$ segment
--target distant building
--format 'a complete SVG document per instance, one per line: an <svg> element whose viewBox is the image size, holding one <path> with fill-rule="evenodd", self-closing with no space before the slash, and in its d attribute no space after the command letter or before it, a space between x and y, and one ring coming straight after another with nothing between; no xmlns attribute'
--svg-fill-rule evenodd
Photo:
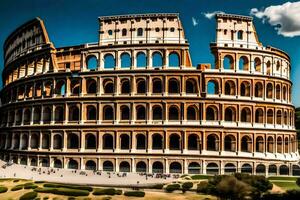
<svg viewBox="0 0 300 200"><path fill-rule="evenodd" d="M100 17L99 41L97 43L55 48L49 38L42 20L37 18L30 21L15 30L6 40L4 46L5 67L3 71L3 82L1 115L0 158L24 165L123 172L218 174L237 172L271 175L299 175L297 140L294 121L294 107L291 102L290 59L286 53L270 46L264 47L259 41L251 17L222 14L217 14L216 42L210 45L212 53L215 57L215 65L203 64L193 67L189 52L189 45L185 37L184 31L177 14L143 14Z"/></svg>

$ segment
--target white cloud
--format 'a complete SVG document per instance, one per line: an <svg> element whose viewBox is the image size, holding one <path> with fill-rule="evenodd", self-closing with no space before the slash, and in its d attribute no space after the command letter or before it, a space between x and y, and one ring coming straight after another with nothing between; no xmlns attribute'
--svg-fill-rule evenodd
<svg viewBox="0 0 300 200"><path fill-rule="evenodd" d="M275 26L275 30L277 30L277 33L286 37L289 37L300 36L300 1L296 2L287 2L281 5L272 5L263 9L252 8L250 12L250 14L262 20L263 23L268 22L271 26Z"/></svg>
<svg viewBox="0 0 300 200"><path fill-rule="evenodd" d="M197 22L196 18L192 17L192 22L193 26L197 26L198 24L198 20Z"/></svg>
<svg viewBox="0 0 300 200"><path fill-rule="evenodd" d="M224 14L224 12L220 11L213 11L215 12L211 12L203 13L203 14L206 18L211 19L217 14Z"/></svg>

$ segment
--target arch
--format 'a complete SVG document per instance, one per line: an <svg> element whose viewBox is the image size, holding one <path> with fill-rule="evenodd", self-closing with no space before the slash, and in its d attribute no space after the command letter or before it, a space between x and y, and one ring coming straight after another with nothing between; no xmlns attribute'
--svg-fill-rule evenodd
<svg viewBox="0 0 300 200"><path fill-rule="evenodd" d="M197 83L195 79L191 78L190 78L186 80L185 86L186 88L185 87L186 94L193 94L198 92L197 89Z"/></svg>
<svg viewBox="0 0 300 200"><path fill-rule="evenodd" d="M180 93L180 84L178 80L174 78L170 78L172 79L169 79L168 84L168 92L171 93Z"/></svg>
<svg viewBox="0 0 300 200"><path fill-rule="evenodd" d="M224 150L227 151L236 151L236 140L234 136L232 135L226 135L224 139Z"/></svg>
<svg viewBox="0 0 300 200"><path fill-rule="evenodd" d="M19 149L20 143L20 135L19 134L15 134L13 138L13 148L15 149Z"/></svg>
<svg viewBox="0 0 300 200"><path fill-rule="evenodd" d="M98 61L96 56L88 56L87 59L86 63L87 67L87 69L92 70L96 70L98 66Z"/></svg>
<svg viewBox="0 0 300 200"><path fill-rule="evenodd" d="M169 120L179 120L180 118L179 110L177 106L170 106L169 111Z"/></svg>
<svg viewBox="0 0 300 200"><path fill-rule="evenodd" d="M179 53L173 52L169 54L169 66L172 67L179 67L180 65L180 58L178 54Z"/></svg>
<svg viewBox="0 0 300 200"><path fill-rule="evenodd" d="M96 94L97 92L97 84L95 80L93 79L88 79L86 83L86 88L87 94Z"/></svg>
<svg viewBox="0 0 300 200"><path fill-rule="evenodd" d="M121 93L124 94L129 94L131 91L131 85L129 79L123 79L121 82Z"/></svg>
<svg viewBox="0 0 300 200"><path fill-rule="evenodd" d="M136 111L136 119L139 120L146 120L146 110L144 106L140 105L141 106L137 106Z"/></svg>
<svg viewBox="0 0 300 200"><path fill-rule="evenodd" d="M88 105L90 106L87 106L87 120L96 120L97 118L97 114L96 107L92 105Z"/></svg>
<svg viewBox="0 0 300 200"><path fill-rule="evenodd" d="M244 31L240 30L237 32L237 39L239 40L243 40L243 32Z"/></svg>
<svg viewBox="0 0 300 200"><path fill-rule="evenodd" d="M279 59L276 63L276 71L280 71L280 69L281 65Z"/></svg>
<svg viewBox="0 0 300 200"><path fill-rule="evenodd" d="M113 149L114 147L114 140L112 135L110 134L104 134L102 138L103 145L103 149Z"/></svg>
<svg viewBox="0 0 300 200"><path fill-rule="evenodd" d="M224 170L225 174L231 174L236 173L237 169L235 165L232 163L228 163L226 164L225 165Z"/></svg>
<svg viewBox="0 0 300 200"><path fill-rule="evenodd" d="M143 36L143 28L138 28L137 31L137 36Z"/></svg>
<svg viewBox="0 0 300 200"><path fill-rule="evenodd" d="M29 124L30 122L31 117L31 113L30 109L25 109L24 114L24 120L23 118L24 124Z"/></svg>
<svg viewBox="0 0 300 200"><path fill-rule="evenodd" d="M42 148L45 149L49 149L50 147L50 134L48 134L44 133L43 135L42 133Z"/></svg>
<svg viewBox="0 0 300 200"><path fill-rule="evenodd" d="M187 109L187 120L196 120L197 119L196 112L197 114L196 109L194 106L189 106Z"/></svg>
<svg viewBox="0 0 300 200"><path fill-rule="evenodd" d="M145 135L141 134L137 134L136 137L136 149L146 149L146 139Z"/></svg>
<svg viewBox="0 0 300 200"><path fill-rule="evenodd" d="M251 91L251 87L249 82L247 81L243 81L241 84L241 86L240 93L241 91L240 95L243 96L250 96L251 92L249 91Z"/></svg>
<svg viewBox="0 0 300 200"><path fill-rule="evenodd" d="M141 79L137 80L137 93L140 94L145 94L146 92L146 81L144 79Z"/></svg>
<svg viewBox="0 0 300 200"><path fill-rule="evenodd" d="M35 107L34 110L33 123L35 124L39 124L41 120L41 111L39 107Z"/></svg>
<svg viewBox="0 0 300 200"><path fill-rule="evenodd" d="M266 171L266 166L262 164L258 164L256 167L256 174L261 175L265 175Z"/></svg>
<svg viewBox="0 0 300 200"><path fill-rule="evenodd" d="M30 162L30 166L37 166L37 160L34 158L32 158Z"/></svg>
<svg viewBox="0 0 300 200"><path fill-rule="evenodd" d="M104 68L107 69L111 69L115 67L115 59L113 55L108 53L109 54L105 54L104 59Z"/></svg>
<svg viewBox="0 0 300 200"><path fill-rule="evenodd" d="M225 110L225 121L233 122L236 121L236 112L234 107L227 107Z"/></svg>
<svg viewBox="0 0 300 200"><path fill-rule="evenodd" d="M137 67L146 67L147 65L147 58L145 53L143 52L138 52L137 55L137 59L136 57L137 61Z"/></svg>
<svg viewBox="0 0 300 200"><path fill-rule="evenodd" d="M289 153L289 139L290 138L286 137L284 139L284 153Z"/></svg>
<svg viewBox="0 0 300 200"><path fill-rule="evenodd" d="M79 95L80 91L81 93L80 87L80 83L79 79L75 79L71 81L71 87L70 85L71 89L70 87L71 91L71 94L74 95Z"/></svg>
<svg viewBox="0 0 300 200"><path fill-rule="evenodd" d="M162 120L162 108L159 106L154 106L153 109L152 119L155 120Z"/></svg>
<svg viewBox="0 0 300 200"><path fill-rule="evenodd" d="M262 98L263 96L263 86L261 82L257 82L255 85L255 97L259 97Z"/></svg>
<svg viewBox="0 0 300 200"><path fill-rule="evenodd" d="M21 149L23 150L28 148L28 135L27 134L23 134L21 138Z"/></svg>
<svg viewBox="0 0 300 200"><path fill-rule="evenodd" d="M122 31L122 36L126 36L127 34L127 29L123 28Z"/></svg>
<svg viewBox="0 0 300 200"><path fill-rule="evenodd" d="M85 149L96 149L96 142L97 144L96 140L97 142L95 135L90 133L86 135L85 136Z"/></svg>
<svg viewBox="0 0 300 200"><path fill-rule="evenodd" d="M218 112L216 107L212 106L208 106L206 109L206 120L208 120L212 121L217 120L217 116Z"/></svg>
<svg viewBox="0 0 300 200"><path fill-rule="evenodd" d="M152 55L152 66L155 67L162 67L163 65L163 58L160 52L154 52Z"/></svg>
<svg viewBox="0 0 300 200"><path fill-rule="evenodd" d="M59 107L56 107L54 112L55 112L54 116L55 115L54 119L55 117L55 122L60 122L64 121L64 108L61 106L57 106Z"/></svg>
<svg viewBox="0 0 300 200"><path fill-rule="evenodd" d="M191 162L190 164L189 162L188 169L188 174L200 174L201 172L201 167L199 163L195 162Z"/></svg>
<svg viewBox="0 0 300 200"><path fill-rule="evenodd" d="M111 79L107 79L103 81L103 86L105 95L106 94L110 94L114 93L114 84L112 80Z"/></svg>
<svg viewBox="0 0 300 200"><path fill-rule="evenodd" d="M66 85L64 80L60 80L59 82L58 80L55 86L55 91L56 95L65 95L66 89Z"/></svg>
<svg viewBox="0 0 300 200"><path fill-rule="evenodd" d="M269 164L268 173L270 175L277 175L277 166L275 164L271 164L270 166Z"/></svg>
<svg viewBox="0 0 300 200"><path fill-rule="evenodd" d="M245 56L241 56L239 60L239 70L248 71L249 69L249 61L247 57Z"/></svg>
<svg viewBox="0 0 300 200"><path fill-rule="evenodd" d="M96 169L96 165L95 161L91 160L88 160L85 164L85 170L91 170L95 171Z"/></svg>
<svg viewBox="0 0 300 200"><path fill-rule="evenodd" d="M200 139L198 135L194 134L190 134L188 137L188 150L198 150L200 149L200 145L199 142L200 144Z"/></svg>
<svg viewBox="0 0 300 200"><path fill-rule="evenodd" d="M230 80L229 80L225 82L225 95L236 95L236 91L235 82Z"/></svg>
<svg viewBox="0 0 300 200"><path fill-rule="evenodd" d="M274 153L274 141L273 137L269 136L267 140L267 152Z"/></svg>
<svg viewBox="0 0 300 200"><path fill-rule="evenodd" d="M63 144L61 143L63 142L62 137L60 134L56 134L55 136L54 134L53 143L53 149L62 149Z"/></svg>
<svg viewBox="0 0 300 200"><path fill-rule="evenodd" d="M42 168L43 167L49 167L50 165L49 160L45 158L44 157L41 161Z"/></svg>
<svg viewBox="0 0 300 200"><path fill-rule="evenodd" d="M279 174L282 175L289 175L289 169L287 165L281 165L279 168Z"/></svg>
<svg viewBox="0 0 300 200"><path fill-rule="evenodd" d="M131 58L129 54L130 53L123 52L125 53L122 53L120 57L121 59L121 68L128 68L132 66Z"/></svg>
<svg viewBox="0 0 300 200"><path fill-rule="evenodd" d="M39 136L36 134L32 134L31 137L30 146L32 149L36 149L39 148Z"/></svg>
<svg viewBox="0 0 300 200"><path fill-rule="evenodd" d="M181 143L180 145L181 139L179 135L174 133L175 134L171 134L169 137L169 149L172 150L180 150L181 148Z"/></svg>
<svg viewBox="0 0 300 200"><path fill-rule="evenodd" d="M54 168L62 168L63 166L62 165L62 161L58 159L55 159L54 162Z"/></svg>
<svg viewBox="0 0 300 200"><path fill-rule="evenodd" d="M67 148L70 149L78 149L79 147L79 139L78 135L77 135L73 133L69 133L67 136Z"/></svg>
<svg viewBox="0 0 300 200"><path fill-rule="evenodd" d="M241 114L241 122L249 122L247 123L251 122L251 110L247 107L246 107L242 109Z"/></svg>
<svg viewBox="0 0 300 200"><path fill-rule="evenodd" d="M300 174L300 166L298 165L292 165L292 175L295 176L299 176Z"/></svg>
<svg viewBox="0 0 300 200"><path fill-rule="evenodd" d="M270 75L271 73L271 62L269 61L267 61L266 65L267 71L267 75Z"/></svg>
<svg viewBox="0 0 300 200"><path fill-rule="evenodd" d="M219 137L215 134L211 134L207 136L207 150L210 151L219 151Z"/></svg>
<svg viewBox="0 0 300 200"><path fill-rule="evenodd" d="M72 159L70 159L68 163L68 169L78 169L79 166L77 161Z"/></svg>
<svg viewBox="0 0 300 200"><path fill-rule="evenodd" d="M141 161L139 161L136 165L136 172L147 172L147 166L145 162Z"/></svg>
<svg viewBox="0 0 300 200"><path fill-rule="evenodd" d="M152 137L152 149L163 149L163 137L159 134L155 133L157 134L153 134Z"/></svg>
<svg viewBox="0 0 300 200"><path fill-rule="evenodd" d="M43 122L46 123L50 123L52 114L52 109L49 107L45 107L43 110Z"/></svg>
<svg viewBox="0 0 300 200"><path fill-rule="evenodd" d="M287 99L287 91L286 86L283 86L283 93L282 91L283 100L286 101Z"/></svg>
<svg viewBox="0 0 300 200"><path fill-rule="evenodd" d="M225 69L229 69L233 70L234 68L234 60L232 56L230 55L226 55L223 60L223 68Z"/></svg>
<svg viewBox="0 0 300 200"><path fill-rule="evenodd" d="M130 164L126 161L122 161L119 166L120 173L121 172L130 172Z"/></svg>
<svg viewBox="0 0 300 200"><path fill-rule="evenodd" d="M207 94L219 94L219 89L218 82L214 80L210 80L209 82L208 80L207 87Z"/></svg>
<svg viewBox="0 0 300 200"><path fill-rule="evenodd" d="M278 99L279 101L281 93L281 88L279 84L277 84L276 87L276 99Z"/></svg>
<svg viewBox="0 0 300 200"><path fill-rule="evenodd" d="M262 67L262 63L260 58L256 57L254 60L254 67L256 72L261 72Z"/></svg>
<svg viewBox="0 0 300 200"><path fill-rule="evenodd" d="M80 111L79 113L79 108L75 105L71 106L70 105L69 112L69 120L72 121L79 121Z"/></svg>
<svg viewBox="0 0 300 200"><path fill-rule="evenodd" d="M244 152L251 152L252 142L251 138L248 136L243 136L241 140L241 151Z"/></svg>
<svg viewBox="0 0 300 200"><path fill-rule="evenodd" d="M252 166L249 164L246 163L242 165L241 169L241 173L245 173L252 174L253 172Z"/></svg>
<svg viewBox="0 0 300 200"><path fill-rule="evenodd" d="M128 106L124 105L120 107L121 115L121 120L129 120L130 118L130 111Z"/></svg>
<svg viewBox="0 0 300 200"><path fill-rule="evenodd" d="M282 123L282 111L281 110L277 110L276 115L276 123L277 125L281 125Z"/></svg>
<svg viewBox="0 0 300 200"><path fill-rule="evenodd" d="M23 113L22 114L22 109L18 109L16 113L16 124L19 125L20 125L22 121L22 117Z"/></svg>
<svg viewBox="0 0 300 200"><path fill-rule="evenodd" d="M103 111L103 120L113 120L114 118L114 111L112 107L113 106L106 105L108 106L104 106Z"/></svg>
<svg viewBox="0 0 300 200"><path fill-rule="evenodd" d="M126 134L121 134L120 137L120 145L121 149L130 149L130 137Z"/></svg>
<svg viewBox="0 0 300 200"><path fill-rule="evenodd" d="M182 173L182 165L178 162L172 162L170 165L169 172L172 173Z"/></svg>
<svg viewBox="0 0 300 200"><path fill-rule="evenodd" d="M215 175L219 174L219 166L215 163L208 163L206 167L206 173L210 175Z"/></svg>
<svg viewBox="0 0 300 200"><path fill-rule="evenodd" d="M162 81L160 79L156 78L152 80L152 93L162 93Z"/></svg>
<svg viewBox="0 0 300 200"><path fill-rule="evenodd" d="M273 111L272 109L268 109L267 114L267 123L269 124L273 124L273 118L274 120Z"/></svg>
<svg viewBox="0 0 300 200"><path fill-rule="evenodd" d="M164 173L164 170L162 162L158 161L155 161L152 165L152 172L155 173Z"/></svg>
<svg viewBox="0 0 300 200"><path fill-rule="evenodd" d="M264 114L262 113L264 113L262 109L261 108L257 108L255 112L255 123L263 123L264 119Z"/></svg>
<svg viewBox="0 0 300 200"><path fill-rule="evenodd" d="M103 164L103 171L114 171L114 166L112 162L110 161L104 161Z"/></svg>
<svg viewBox="0 0 300 200"><path fill-rule="evenodd" d="M286 110L284 113L284 125L288 125L288 114Z"/></svg>
<svg viewBox="0 0 300 200"><path fill-rule="evenodd" d="M264 150L264 140L262 136L258 136L256 139L256 152L263 152Z"/></svg>
<svg viewBox="0 0 300 200"><path fill-rule="evenodd" d="M277 137L277 153L282 153L283 151L282 146L283 148L283 142L282 137L278 136L280 137Z"/></svg>
<svg viewBox="0 0 300 200"><path fill-rule="evenodd" d="M273 98L273 85L270 83L268 83L267 86L267 91L266 98Z"/></svg>

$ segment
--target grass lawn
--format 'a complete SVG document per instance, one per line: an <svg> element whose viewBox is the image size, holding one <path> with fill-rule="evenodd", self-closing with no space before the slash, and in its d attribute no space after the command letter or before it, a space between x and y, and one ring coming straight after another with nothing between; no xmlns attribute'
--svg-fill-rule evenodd
<svg viewBox="0 0 300 200"><path fill-rule="evenodd" d="M275 176L273 177L268 177L268 180L272 181L273 180L285 180L292 181L296 181L298 177L293 177L285 176L287 177L283 176Z"/></svg>
<svg viewBox="0 0 300 200"><path fill-rule="evenodd" d="M297 183L293 182L277 182L279 181L273 182L271 180L272 183L280 187L285 190L300 189L300 187L295 184Z"/></svg>

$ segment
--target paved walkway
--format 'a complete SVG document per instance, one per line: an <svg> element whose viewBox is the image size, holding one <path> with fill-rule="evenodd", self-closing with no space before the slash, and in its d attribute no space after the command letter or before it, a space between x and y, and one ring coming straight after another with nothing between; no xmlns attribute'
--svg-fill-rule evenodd
<svg viewBox="0 0 300 200"><path fill-rule="evenodd" d="M11 166L7 166L5 169L1 167L7 163L1 160L0 161L0 178L16 178L29 179L37 181L44 181L65 183L80 184L84 184L104 186L130 186L141 186L158 183L162 183L171 182L177 179L170 175L170 177L162 178L157 178L155 173L153 177L146 176L135 173L127 173L101 172L95 173L92 171L65 169L61 169L42 167L36 167L13 164Z"/></svg>

